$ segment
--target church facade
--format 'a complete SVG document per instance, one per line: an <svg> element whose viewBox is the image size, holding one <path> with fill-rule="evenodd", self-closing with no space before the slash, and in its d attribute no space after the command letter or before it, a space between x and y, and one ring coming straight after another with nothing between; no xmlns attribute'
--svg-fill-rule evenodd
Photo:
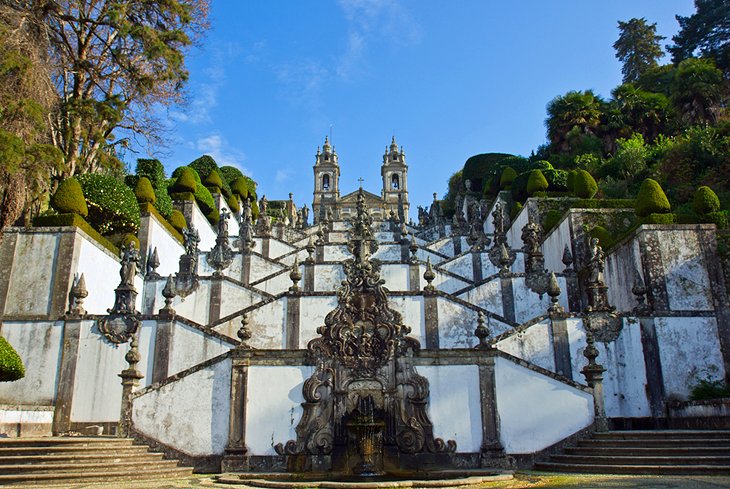
<svg viewBox="0 0 730 489"><path fill-rule="evenodd" d="M314 187L312 207L315 225L329 217L333 219L351 219L355 214L359 191L354 191L341 197L339 181L340 175L339 156L326 136L323 147L317 149L315 164L313 168L314 176ZM399 149L394 136L390 145L385 150L381 167L382 187L380 196L367 191L363 191L366 207L371 216L377 220L387 219L392 214L402 222L407 221L409 209L408 187L407 183L408 167L402 145Z"/></svg>

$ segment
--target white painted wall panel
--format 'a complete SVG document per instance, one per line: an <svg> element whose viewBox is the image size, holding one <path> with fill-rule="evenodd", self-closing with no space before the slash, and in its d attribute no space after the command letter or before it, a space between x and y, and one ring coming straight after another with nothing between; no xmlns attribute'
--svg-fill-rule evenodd
<svg viewBox="0 0 730 489"><path fill-rule="evenodd" d="M50 233L25 233L19 232L17 236L17 240L11 273L8 279L8 294L5 307L5 315L47 315L50 311L53 280L52 273L57 258L60 234ZM81 239L77 234L76 240Z"/></svg>
<svg viewBox="0 0 730 489"><path fill-rule="evenodd" d="M168 374L171 375L192 367L209 359L219 355L231 349L231 345L223 342L219 339L206 335L201 331L190 326L176 321L173 325L173 329L169 352Z"/></svg>
<svg viewBox="0 0 730 489"><path fill-rule="evenodd" d="M157 248L160 265L157 269L157 273L164 277L177 272L179 268L179 258L184 252L184 248L167 230L157 219L154 215L150 215L149 241L150 251ZM147 253L148 251L142 249L141 253Z"/></svg>
<svg viewBox="0 0 730 489"><path fill-rule="evenodd" d="M553 340L549 326L550 321L546 319L538 323L532 325L524 331L512 335L496 344L498 349L543 368L555 372L555 365L553 347Z"/></svg>
<svg viewBox="0 0 730 489"><path fill-rule="evenodd" d="M326 315L337 307L337 296L322 296L300 297L300 331L299 344L300 348L305 348L309 341L319 335L316 331L318 327L323 326Z"/></svg>

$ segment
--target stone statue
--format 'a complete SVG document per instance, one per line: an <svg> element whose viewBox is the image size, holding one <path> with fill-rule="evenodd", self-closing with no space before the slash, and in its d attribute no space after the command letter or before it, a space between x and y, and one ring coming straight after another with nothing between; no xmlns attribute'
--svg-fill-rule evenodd
<svg viewBox="0 0 730 489"><path fill-rule="evenodd" d="M267 213L267 208L268 200L267 200L265 195L263 195L259 202L259 215L266 215Z"/></svg>
<svg viewBox="0 0 730 489"><path fill-rule="evenodd" d="M301 217L302 227L304 228L308 227L308 223L309 209L306 204L304 204L301 209Z"/></svg>
<svg viewBox="0 0 730 489"><path fill-rule="evenodd" d="M138 251L132 242L128 245L122 247L121 254L121 264L120 273L121 281L120 285L125 286L134 287L134 279L136 275L140 257Z"/></svg>
<svg viewBox="0 0 730 489"><path fill-rule="evenodd" d="M200 242L200 238L198 232L191 223L187 228L183 229L184 245L186 254L193 257L197 257L198 251L198 246Z"/></svg>
<svg viewBox="0 0 730 489"><path fill-rule="evenodd" d="M604 269L605 253L602 249L597 238L591 238L589 249L589 260L588 264L589 274L589 283L602 284L604 283Z"/></svg>
<svg viewBox="0 0 730 489"><path fill-rule="evenodd" d="M230 212L228 212L225 208L220 211L220 217L218 223L218 236L228 236L228 220L231 216Z"/></svg>
<svg viewBox="0 0 730 489"><path fill-rule="evenodd" d="M249 200L245 198L243 205L243 210L242 221L245 223L251 223L252 221L252 213L251 204Z"/></svg>

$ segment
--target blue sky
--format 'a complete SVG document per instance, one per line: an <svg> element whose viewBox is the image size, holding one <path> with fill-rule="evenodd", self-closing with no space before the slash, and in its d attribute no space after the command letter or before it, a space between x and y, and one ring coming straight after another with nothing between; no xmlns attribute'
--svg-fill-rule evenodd
<svg viewBox="0 0 730 489"><path fill-rule="evenodd" d="M159 156L169 172L203 154L211 154L220 165L236 165L258 182L259 196L282 200L291 191L298 205L311 203L314 154L330 130L340 159L342 194L356 189L362 176L365 188L379 194L381 157L393 134L405 150L409 169L409 189L411 204L429 204L433 192L444 195L448 178L472 155L485 152L503 152L526 155L545 141L545 106L554 97L570 90L591 89L606 97L622 78L612 45L618 36L617 21L640 16L657 23L658 33L669 38L678 31L674 14L691 15L694 11L692 0L572 1L564 0L482 1L382 0L252 1L212 0L211 29L202 45L190 54L189 106L169 111L170 147Z"/></svg>

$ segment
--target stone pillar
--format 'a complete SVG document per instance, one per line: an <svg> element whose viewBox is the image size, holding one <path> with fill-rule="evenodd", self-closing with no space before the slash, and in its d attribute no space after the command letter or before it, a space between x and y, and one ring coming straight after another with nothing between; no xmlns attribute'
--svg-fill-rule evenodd
<svg viewBox="0 0 730 489"><path fill-rule="evenodd" d="M439 321L438 316L438 296L432 293L424 294L424 310L425 332L425 345L426 349L439 349L440 342L438 325Z"/></svg>
<svg viewBox="0 0 730 489"><path fill-rule="evenodd" d="M482 255L480 251L474 251L471 253L472 257L473 280L476 284L481 283L483 279L482 262Z"/></svg>
<svg viewBox="0 0 730 489"><path fill-rule="evenodd" d="M265 236L261 238L261 253L263 257L269 258L270 252L270 238L267 236Z"/></svg>
<svg viewBox="0 0 730 489"><path fill-rule="evenodd" d="M515 306L514 301L514 295L512 285L512 277L508 275L503 277L500 273L500 278L501 294L503 310L503 317L509 321L516 322Z"/></svg>
<svg viewBox="0 0 730 489"><path fill-rule="evenodd" d="M246 444L246 416L247 380L250 361L251 351L237 348L233 352L232 357L229 430L228 439L221 465L222 472L236 472L247 471L249 467Z"/></svg>
<svg viewBox="0 0 730 489"><path fill-rule="evenodd" d="M650 317L643 317L639 319L640 325L641 340L644 357L645 368L647 384L646 391L651 412L654 419L665 418L665 413L664 405L665 397L663 374L661 364L658 340L656 334L654 318Z"/></svg>
<svg viewBox="0 0 730 489"><path fill-rule="evenodd" d="M197 204L193 201L183 200L177 200L173 202L174 208L179 210L185 218L186 222L189 225L193 223L194 208Z"/></svg>
<svg viewBox="0 0 730 489"><path fill-rule="evenodd" d="M315 267L314 262L305 261L304 265L303 284L303 290L307 292L314 292L315 288Z"/></svg>
<svg viewBox="0 0 730 489"><path fill-rule="evenodd" d="M209 305L208 324L211 324L219 319L221 314L222 289L223 277L214 275L211 277L210 298Z"/></svg>
<svg viewBox="0 0 730 489"><path fill-rule="evenodd" d="M459 256L462 252L462 244L461 237L462 236L458 235L452 237L452 241L454 250L454 256Z"/></svg>
<svg viewBox="0 0 730 489"><path fill-rule="evenodd" d="M124 357L130 366L119 374L122 379L122 398L117 435L119 437L125 438L130 436L132 421L132 408L133 406L132 393L135 387L139 384L139 380L145 377L138 371L136 367L141 358L138 348L137 331L131 337L130 349Z"/></svg>
<svg viewBox="0 0 730 489"><path fill-rule="evenodd" d="M325 254L324 251L324 244L322 243L320 244L316 244L315 247L315 262L318 263L324 263Z"/></svg>
<svg viewBox="0 0 730 489"><path fill-rule="evenodd" d="M493 349L479 351L479 356L478 360L482 433L482 442L480 450L480 467L503 467L506 463L506 457L500 439L496 393L495 365L496 353Z"/></svg>
<svg viewBox="0 0 730 489"><path fill-rule="evenodd" d="M286 349L298 349L299 345L300 327L299 328L300 314L300 297L298 292L290 292L286 299L286 336L285 340L286 344Z"/></svg>
<svg viewBox="0 0 730 489"><path fill-rule="evenodd" d="M654 311L665 311L669 310L668 295L666 284L666 280L658 237L655 231L651 230L643 230L639 243L643 272L644 282L647 289L648 302Z"/></svg>
<svg viewBox="0 0 730 489"><path fill-rule="evenodd" d="M64 315L68 301L68 296L73 280L73 275L72 271L74 262L78 261L81 246L77 246L76 240L80 242L81 236L75 231L73 232L63 232L60 234L54 269L52 273L51 300L49 311L49 317L54 319Z"/></svg>
<svg viewBox="0 0 730 489"><path fill-rule="evenodd" d="M567 315L558 313L550 313L550 324L553 346L554 358L556 373L572 380L572 368L569 339L567 328Z"/></svg>
<svg viewBox="0 0 730 489"><path fill-rule="evenodd" d="M173 322L174 316L165 316L161 314L157 322L154 350L153 369L152 374L151 383L159 382L168 377L168 371L173 332Z"/></svg>
<svg viewBox="0 0 730 489"><path fill-rule="evenodd" d="M417 263L411 263L409 266L408 290L415 291L420 291L420 265Z"/></svg>
<svg viewBox="0 0 730 489"><path fill-rule="evenodd" d="M6 232L0 244L0 277L3 277L0 281L0 316L4 315L10 283L10 279L14 262L14 255L18 237L18 232Z"/></svg>
<svg viewBox="0 0 730 489"><path fill-rule="evenodd" d="M598 432L604 432L608 430L608 424L605 412L605 404L602 381L605 369L602 365L597 364L595 360L599 353L594 344L594 340L592 334L586 330L587 341L588 343L584 351L584 355L588 360L588 364L581 370L588 384L591 387L594 400L594 429Z"/></svg>
<svg viewBox="0 0 730 489"><path fill-rule="evenodd" d="M242 255L241 280L244 285L250 285L251 269L251 252L243 252Z"/></svg>
<svg viewBox="0 0 730 489"><path fill-rule="evenodd" d="M71 430L71 413L79 348L80 332L82 320L79 317L74 319L66 319L64 323L61 362L58 372L58 383L52 429L53 436L59 436Z"/></svg>

